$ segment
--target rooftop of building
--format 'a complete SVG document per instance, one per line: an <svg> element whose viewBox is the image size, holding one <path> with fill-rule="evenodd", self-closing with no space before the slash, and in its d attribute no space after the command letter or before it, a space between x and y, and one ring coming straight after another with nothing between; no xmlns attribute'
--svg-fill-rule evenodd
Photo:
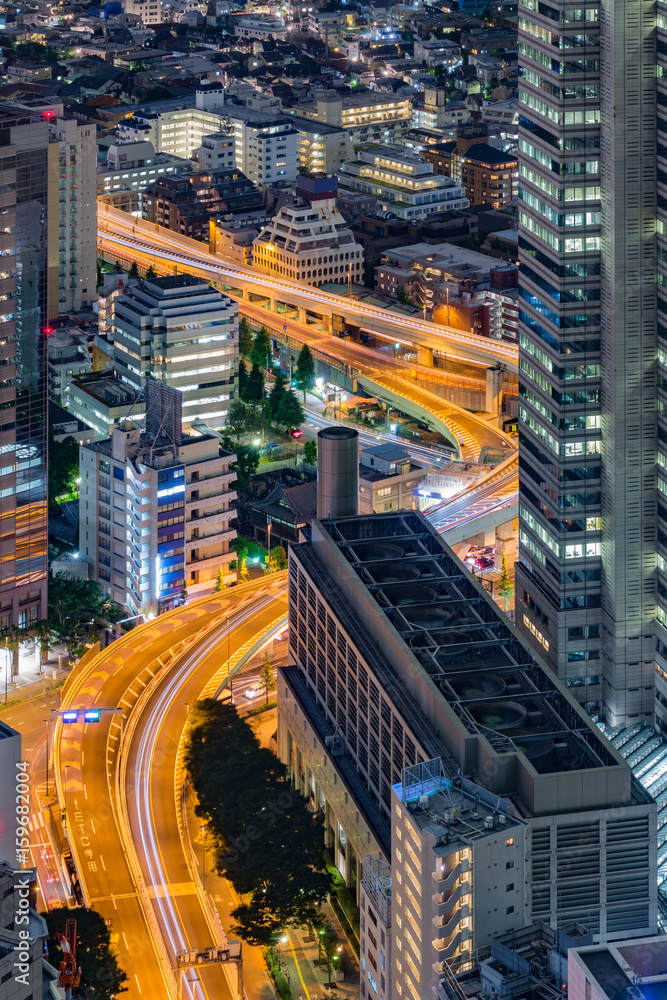
<svg viewBox="0 0 667 1000"><path fill-rule="evenodd" d="M484 164L493 166L503 164L511 164L516 162L516 154L510 153L506 153L486 143L475 143L469 147L464 153L460 154L463 159L476 161Z"/></svg>
<svg viewBox="0 0 667 1000"><path fill-rule="evenodd" d="M375 604L380 617L399 635L414 662L431 679L434 696L443 698L467 733L485 738L497 755L522 753L538 774L624 767L620 758L548 668L541 663L436 532L420 514L402 512L317 521L318 530L327 535ZM641 802L647 797L633 782L633 789Z"/></svg>
<svg viewBox="0 0 667 1000"><path fill-rule="evenodd" d="M640 970L631 966L629 972L625 965L632 961L632 955L623 955L620 947L607 946L584 948L578 950L577 957L587 970L590 978L594 980L609 1000L641 1000L642 996L648 1000L665 1000L667 996L667 941L661 948L663 960L662 972L650 982L642 981ZM637 941L640 966L644 948L641 941ZM635 981L636 976L641 977Z"/></svg>
<svg viewBox="0 0 667 1000"><path fill-rule="evenodd" d="M417 261L421 266L445 271L454 267L459 268L464 267L480 271L486 271L497 266L503 266L506 262L500 262L495 258L456 244L448 243L433 244L425 243L419 243L401 247L386 249L383 254L391 264L408 268Z"/></svg>

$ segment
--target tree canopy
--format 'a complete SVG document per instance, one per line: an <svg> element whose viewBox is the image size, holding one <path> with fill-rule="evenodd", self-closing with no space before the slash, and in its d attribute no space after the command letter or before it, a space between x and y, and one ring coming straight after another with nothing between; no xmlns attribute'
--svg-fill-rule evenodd
<svg viewBox="0 0 667 1000"><path fill-rule="evenodd" d="M105 594L97 581L80 579L70 574L60 572L51 578L48 590L48 621L53 632L67 644L70 655L76 647L87 641L96 640L100 630L118 621L123 611L109 596Z"/></svg>
<svg viewBox="0 0 667 1000"><path fill-rule="evenodd" d="M332 886L331 874L322 869L323 835L321 818L310 813L305 800L289 783L286 768L270 750L261 747L250 726L239 718L235 706L212 699L196 702L184 760L198 797L197 814L207 818L216 842L214 850L216 869L232 881L235 889L243 898L232 914L236 921L234 931L253 944L268 945L286 925L303 925L316 919L316 906L326 898Z"/></svg>
<svg viewBox="0 0 667 1000"><path fill-rule="evenodd" d="M238 443L246 428L247 418L247 411L246 404L240 400L233 400L228 407L225 425L225 429L228 430L232 438Z"/></svg>
<svg viewBox="0 0 667 1000"><path fill-rule="evenodd" d="M250 360L261 368L267 368L270 363L271 343L269 334L267 328L263 326L255 334L252 347L250 354Z"/></svg>
<svg viewBox="0 0 667 1000"><path fill-rule="evenodd" d="M269 412L271 417L277 419L280 407L280 403L286 392L287 377L278 369L274 374L274 383L269 394L268 401Z"/></svg>
<svg viewBox="0 0 667 1000"><path fill-rule="evenodd" d="M315 384L315 362L309 346L304 344L297 359L296 374L296 383L299 389L303 392L305 402L305 395L308 390L312 389Z"/></svg>
<svg viewBox="0 0 667 1000"><path fill-rule="evenodd" d="M287 429L294 427L298 427L304 420L304 411L296 395L292 390L287 390L280 400L277 421Z"/></svg>
<svg viewBox="0 0 667 1000"><path fill-rule="evenodd" d="M239 353L244 356L249 356L252 350L253 344L253 335L250 325L245 317L240 317L238 330L239 334Z"/></svg>
<svg viewBox="0 0 667 1000"><path fill-rule="evenodd" d="M241 401L247 402L248 370L243 357L240 357L238 364L238 395Z"/></svg>
<svg viewBox="0 0 667 1000"><path fill-rule="evenodd" d="M253 363L251 371L248 377L247 388L247 401L251 403L261 403L264 398L264 376L263 371L257 363Z"/></svg>
<svg viewBox="0 0 667 1000"><path fill-rule="evenodd" d="M75 918L77 925L77 963L81 968L81 982L76 994L85 1000L112 1000L129 989L124 984L128 976L120 967L113 951L110 927L100 913L80 907L74 908L60 907L42 913L48 928L49 936L47 942L48 960L57 970L62 960L62 950L57 938L56 933L64 934L67 919Z"/></svg>
<svg viewBox="0 0 667 1000"><path fill-rule="evenodd" d="M58 505L55 498L63 494L78 494L79 460L79 446L75 438L69 434L62 442L54 440L52 428L49 424L48 498L50 510L57 510Z"/></svg>

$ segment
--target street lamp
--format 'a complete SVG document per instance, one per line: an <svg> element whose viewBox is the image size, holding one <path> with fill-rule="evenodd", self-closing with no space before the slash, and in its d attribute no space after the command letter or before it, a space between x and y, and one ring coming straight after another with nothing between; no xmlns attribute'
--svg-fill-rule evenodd
<svg viewBox="0 0 667 1000"><path fill-rule="evenodd" d="M49 724L50 726L49 720L44 720L46 727L46 756L45 760L46 782L46 796L48 801L49 791Z"/></svg>
<svg viewBox="0 0 667 1000"><path fill-rule="evenodd" d="M271 518L267 518L267 567L270 562L271 538L271 531L272 523L270 519Z"/></svg>
<svg viewBox="0 0 667 1000"><path fill-rule="evenodd" d="M398 352L400 348L400 344L396 341L394 344L395 375L395 392L397 392L397 372Z"/></svg>
<svg viewBox="0 0 667 1000"><path fill-rule="evenodd" d="M205 832L206 825L201 823L200 828L202 839L202 887L205 891Z"/></svg>

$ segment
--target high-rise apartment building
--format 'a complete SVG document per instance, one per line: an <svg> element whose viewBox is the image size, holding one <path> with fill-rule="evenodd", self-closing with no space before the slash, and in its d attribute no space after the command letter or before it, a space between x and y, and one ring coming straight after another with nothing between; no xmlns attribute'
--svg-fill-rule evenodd
<svg viewBox="0 0 667 1000"><path fill-rule="evenodd" d="M656 185L656 138L665 123L656 113L655 8L563 2L523 0L519 7L520 97L519 141L520 257L520 546L516 569L517 623L583 704L599 708L609 724L657 719L665 730L664 711L655 701L656 665L667 666L667 611L662 544L666 515L663 447L662 389L663 326L659 315L667 310L663 297L662 196ZM658 114L662 115L662 82L658 79ZM659 52L662 28L657 14Z"/></svg>
<svg viewBox="0 0 667 1000"><path fill-rule="evenodd" d="M238 304L215 290L205 280L186 274L146 279L114 302L114 367L121 379L136 390L142 389L147 374L181 391L183 398L183 422L213 421L215 426L223 426L233 393L238 349Z"/></svg>
<svg viewBox="0 0 667 1000"><path fill-rule="evenodd" d="M97 210L96 189L97 155L95 126L69 118L49 118L49 213L48 224L49 268L48 313L51 322L64 314L78 311L93 303L96 293L96 273L97 239L96 214Z"/></svg>
<svg viewBox="0 0 667 1000"><path fill-rule="evenodd" d="M168 609L180 598L184 585L191 596L213 589L220 569L226 582L236 579L228 564L236 557L229 544L236 537L233 483L237 475L229 469L236 456L221 449L217 435L184 436L175 444L163 430L158 434L142 431L137 423L128 419L113 429L112 438L80 447L80 509L79 536L80 558L88 562L91 578L99 581L104 591L131 613L155 614Z"/></svg>
<svg viewBox="0 0 667 1000"><path fill-rule="evenodd" d="M47 321L47 222L49 215L49 122L33 120L33 116L6 104L0 106L0 173L2 188L2 225L0 235L0 299L5 304L0 319L0 361L3 373L0 383L0 450L4 458L0 472L0 626L23 625L46 616L47 554L47 393L46 353Z"/></svg>
<svg viewBox="0 0 667 1000"><path fill-rule="evenodd" d="M351 887L361 881L375 898L374 913L361 913L363 996L430 998L450 963L463 968L497 934L539 919L554 928L571 921L583 923L598 940L622 939L639 927L648 935L657 924L656 805L632 777L630 767L541 660L532 655L504 616L421 515L407 512L312 520L310 541L289 548L289 666L278 673L278 751L296 785L322 815L329 851ZM384 959L378 953L380 914L390 903L391 921L384 920ZM378 858L367 871L366 855Z"/></svg>

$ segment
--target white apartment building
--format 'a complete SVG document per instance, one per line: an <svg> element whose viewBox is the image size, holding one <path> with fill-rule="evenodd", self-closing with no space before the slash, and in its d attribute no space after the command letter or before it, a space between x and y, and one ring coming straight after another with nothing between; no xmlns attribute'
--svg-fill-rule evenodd
<svg viewBox="0 0 667 1000"><path fill-rule="evenodd" d="M288 110L295 116L340 127L348 131L354 146L375 142L390 144L399 141L412 125L412 102L410 97L368 91L342 97L329 90L312 101L298 104Z"/></svg>
<svg viewBox="0 0 667 1000"><path fill-rule="evenodd" d="M187 274L144 280L115 302L114 331L114 365L121 379L137 391L143 388L147 374L182 392L183 400L182 409L184 425L197 421L214 421L215 426L223 426L233 392L238 349L238 304L213 288L204 280Z"/></svg>
<svg viewBox="0 0 667 1000"><path fill-rule="evenodd" d="M143 399L137 392L113 373L102 372L84 379L74 378L69 387L69 409L72 414L94 432L94 440L105 440L113 434L113 429L129 418L139 422L145 415L145 407Z"/></svg>
<svg viewBox="0 0 667 1000"><path fill-rule="evenodd" d="M282 276L316 286L329 282L361 281L363 274L363 247L356 242L352 233L336 206L337 178L300 176L296 185L297 204L283 206L253 242L253 268L277 277Z"/></svg>
<svg viewBox="0 0 667 1000"><path fill-rule="evenodd" d="M221 131L203 136L201 145L196 153L201 170L233 169L236 165L236 157L235 150L236 142L234 134L230 132Z"/></svg>
<svg viewBox="0 0 667 1000"><path fill-rule="evenodd" d="M147 139L140 141L127 141L109 146L107 152L107 162L97 168L97 196L112 195L122 190L130 190L140 192L160 177L186 172L192 169L191 160L166 153L156 153L153 143Z"/></svg>
<svg viewBox="0 0 667 1000"><path fill-rule="evenodd" d="M186 437L176 444L161 435L159 439L140 430L138 424L128 420L113 430L112 438L80 447L80 511L79 534L80 558L88 563L91 578L97 580L105 591L131 614L156 614L173 606L186 586L189 596L213 590L220 568L227 582L236 579L228 564L236 557L228 545L237 535L232 523L237 515L232 505L237 496L231 487L237 475L229 469L236 456L221 449L217 436Z"/></svg>
<svg viewBox="0 0 667 1000"><path fill-rule="evenodd" d="M259 189L269 186L290 187L296 179L298 171L297 142L299 133L284 115L274 115L264 112L256 112L243 108L228 109L230 123L235 135L236 165Z"/></svg>
<svg viewBox="0 0 667 1000"><path fill-rule="evenodd" d="M414 103L412 116L413 128L426 128L438 131L453 128L460 124L469 120L470 112L463 102L447 102L445 90L440 88L426 88L423 95L423 102Z"/></svg>
<svg viewBox="0 0 667 1000"><path fill-rule="evenodd" d="M358 150L356 159L343 165L339 173L340 187L377 197L381 210L394 212L399 218L412 221L422 219L432 214L445 211L460 210L469 207L464 188L453 179L433 174L433 164L425 162L422 158L404 148L375 146Z"/></svg>
<svg viewBox="0 0 667 1000"><path fill-rule="evenodd" d="M123 9L125 14L132 14L140 17L144 26L162 23L162 0L123 0Z"/></svg>
<svg viewBox="0 0 667 1000"><path fill-rule="evenodd" d="M120 142L151 142L157 151L190 160L200 151L206 137L214 135L219 138L218 144L205 150L203 155L229 154L221 135L228 133L233 136L236 165L250 180L261 188L269 186L289 187L295 180L298 170L297 150L299 134L294 124L286 115L254 110L248 107L224 104L224 90L220 83L213 83L196 90L196 107L181 107L159 112L136 111L131 118L123 120L118 127Z"/></svg>
<svg viewBox="0 0 667 1000"><path fill-rule="evenodd" d="M416 36L414 43L414 61L418 63L425 62L427 66L443 66L451 72L462 63L462 53L461 46L446 39L435 39L423 40Z"/></svg>
<svg viewBox="0 0 667 1000"><path fill-rule="evenodd" d="M86 334L76 327L65 327L54 330L47 341L49 397L60 404L69 410L69 388L73 379L92 370L92 362Z"/></svg>
<svg viewBox="0 0 667 1000"><path fill-rule="evenodd" d="M287 38L287 29L282 18L265 13L251 16L246 15L233 19L235 37L240 39L249 38L264 40L271 38L278 40Z"/></svg>
<svg viewBox="0 0 667 1000"><path fill-rule="evenodd" d="M56 117L49 122L49 159L50 187L52 195L49 200L48 250L49 262L48 312L51 320L70 312L77 312L93 303L96 296L97 223L96 176L96 134L94 125L80 123L73 118Z"/></svg>

